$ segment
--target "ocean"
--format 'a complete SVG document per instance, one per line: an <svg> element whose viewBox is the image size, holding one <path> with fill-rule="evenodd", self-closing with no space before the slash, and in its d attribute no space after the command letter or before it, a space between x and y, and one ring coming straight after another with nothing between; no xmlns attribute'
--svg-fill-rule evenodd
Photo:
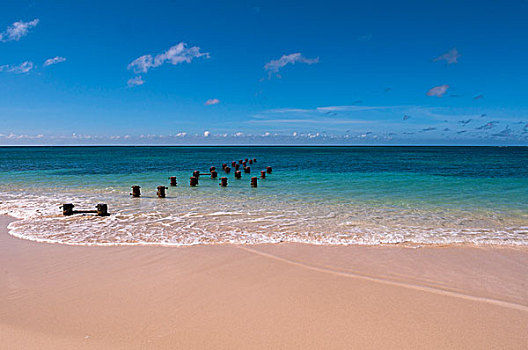
<svg viewBox="0 0 528 350"><path fill-rule="evenodd" d="M43 242L85 245L143 245L248 244L294 242L329 245L426 244L528 245L528 148L524 147L1 147L0 152L0 214L8 214L20 219L10 225L10 233L18 237ZM72 202L78 210L94 209L97 203L108 203L110 216L81 215L63 216L59 205ZM251 172L235 180L233 168L230 174L222 172L222 164L247 158L258 160L250 165ZM216 180L202 175L196 188L188 184L194 170L206 172L214 165L220 175ZM157 198L155 188L160 185L168 186L167 198ZM141 186L142 196L137 199L130 196L132 184ZM270 165L274 171L261 180L259 173ZM249 185L252 175L259 177L256 189ZM177 176L177 187L169 186L169 176ZM228 187L219 186L221 176L228 177Z"/></svg>

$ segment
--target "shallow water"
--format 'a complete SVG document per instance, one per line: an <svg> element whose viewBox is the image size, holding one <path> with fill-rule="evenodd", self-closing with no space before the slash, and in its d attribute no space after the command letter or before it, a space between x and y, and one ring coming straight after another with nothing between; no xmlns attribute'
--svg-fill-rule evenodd
<svg viewBox="0 0 528 350"><path fill-rule="evenodd" d="M41 241L75 244L153 244L176 245L224 243L304 242L317 244L454 243L528 245L528 148L516 147L45 147L19 148L0 148L0 214L7 214L23 219L10 225L11 233L20 237ZM74 203L77 209L92 209L98 203L108 203L112 215L104 218L86 215L63 217L59 208L61 203ZM251 175L244 173L241 180L234 179L234 171L225 176L220 165L244 158L257 158L257 163L251 165ZM193 170L207 171L214 164L220 175L228 177L228 188L219 187L219 181L203 176L195 189L188 185ZM178 187L169 187L166 199L156 198L156 186L168 184L168 176L178 176ZM258 182L258 188L250 188L249 176L257 176L270 164L274 172ZM142 198L130 198L130 185L142 186Z"/></svg>

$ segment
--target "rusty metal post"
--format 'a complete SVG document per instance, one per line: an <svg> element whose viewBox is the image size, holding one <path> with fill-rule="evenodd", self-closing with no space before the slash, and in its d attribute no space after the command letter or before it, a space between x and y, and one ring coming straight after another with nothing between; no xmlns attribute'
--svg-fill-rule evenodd
<svg viewBox="0 0 528 350"><path fill-rule="evenodd" d="M222 176L221 181L219 185L223 187L226 187L227 185L227 177L223 177Z"/></svg>
<svg viewBox="0 0 528 350"><path fill-rule="evenodd" d="M157 196L160 198L165 198L166 196L166 189L168 189L168 187L164 186L158 186L157 189Z"/></svg>
<svg viewBox="0 0 528 350"><path fill-rule="evenodd" d="M225 173L228 174L230 173L231 169L230 167L226 166L224 169Z"/></svg>
<svg viewBox="0 0 528 350"><path fill-rule="evenodd" d="M261 173L261 177L263 180L266 176L266 171L263 170L259 173Z"/></svg>
<svg viewBox="0 0 528 350"><path fill-rule="evenodd" d="M214 169L212 172L211 170L211 178L213 179L217 178L218 174Z"/></svg>
<svg viewBox="0 0 528 350"><path fill-rule="evenodd" d="M177 186L177 180L176 176L171 176L173 177L169 177L170 181L170 185L173 186Z"/></svg>
<svg viewBox="0 0 528 350"><path fill-rule="evenodd" d="M197 178L199 178L200 174L200 171L196 170L194 171L193 172L193 176Z"/></svg>
<svg viewBox="0 0 528 350"><path fill-rule="evenodd" d="M258 179L257 177L252 177L251 180L251 187L257 187L257 183Z"/></svg>
<svg viewBox="0 0 528 350"><path fill-rule="evenodd" d="M97 215L98 216L108 216L108 208L107 204L101 203L96 205Z"/></svg>
<svg viewBox="0 0 528 350"><path fill-rule="evenodd" d="M193 187L197 186L198 184L198 178L197 178L193 176L194 177L190 177L190 186Z"/></svg>
<svg viewBox="0 0 528 350"><path fill-rule="evenodd" d="M241 172L242 171L238 170L236 171L235 172L235 178L240 179L241 177Z"/></svg>
<svg viewBox="0 0 528 350"><path fill-rule="evenodd" d="M246 173L250 173L250 167L244 167L244 172Z"/></svg>
<svg viewBox="0 0 528 350"><path fill-rule="evenodd" d="M132 189L132 193L130 194L134 197L140 197L141 195L140 189L141 187L136 185L131 187Z"/></svg>
<svg viewBox="0 0 528 350"><path fill-rule="evenodd" d="M63 215L67 216L72 215L73 215L73 211L74 205L70 203L66 204L64 204L59 207L60 209L61 207L63 211Z"/></svg>
<svg viewBox="0 0 528 350"><path fill-rule="evenodd" d="M271 166L267 166L266 170L268 174L271 174L272 172L272 167Z"/></svg>

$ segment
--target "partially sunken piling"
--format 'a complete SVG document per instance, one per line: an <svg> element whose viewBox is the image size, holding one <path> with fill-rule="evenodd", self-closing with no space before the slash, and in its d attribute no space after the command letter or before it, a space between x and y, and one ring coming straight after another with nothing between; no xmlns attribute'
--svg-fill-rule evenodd
<svg viewBox="0 0 528 350"><path fill-rule="evenodd" d="M226 166L224 169L225 173L228 174L230 173L231 169L230 167Z"/></svg>
<svg viewBox="0 0 528 350"><path fill-rule="evenodd" d="M261 177L263 180L266 176L266 171L263 170L259 173L261 173Z"/></svg>
<svg viewBox="0 0 528 350"><path fill-rule="evenodd" d="M258 179L257 177L252 177L251 180L251 187L257 187L257 183Z"/></svg>
<svg viewBox="0 0 528 350"><path fill-rule="evenodd" d="M157 189L157 196L160 198L165 198L166 196L166 189L168 189L168 187L164 186L158 186Z"/></svg>
<svg viewBox="0 0 528 350"><path fill-rule="evenodd" d="M108 216L108 208L107 204L101 203L96 205L97 216Z"/></svg>
<svg viewBox="0 0 528 350"><path fill-rule="evenodd" d="M271 174L272 172L272 167L271 166L267 166L266 170L268 174Z"/></svg>
<svg viewBox="0 0 528 350"><path fill-rule="evenodd" d="M242 171L239 170L235 171L235 175L234 173L235 178L240 179L241 177L241 172Z"/></svg>
<svg viewBox="0 0 528 350"><path fill-rule="evenodd" d="M223 187L227 187L227 177L223 177L222 176L221 181L219 185Z"/></svg>
<svg viewBox="0 0 528 350"><path fill-rule="evenodd" d="M173 176L169 178L170 180L170 185L173 186L177 186L177 180L176 176Z"/></svg>
<svg viewBox="0 0 528 350"><path fill-rule="evenodd" d="M244 167L244 172L246 173L250 173L250 167Z"/></svg>
<svg viewBox="0 0 528 350"><path fill-rule="evenodd" d="M73 215L73 211L74 205L70 203L66 204L63 204L61 207L63 211L63 215L67 216L72 215Z"/></svg>
<svg viewBox="0 0 528 350"><path fill-rule="evenodd" d="M190 186L193 187L197 186L198 184L198 178L194 176L190 177Z"/></svg>
<svg viewBox="0 0 528 350"><path fill-rule="evenodd" d="M217 178L218 174L215 170L213 170L209 173L211 174L211 178L213 179Z"/></svg>
<svg viewBox="0 0 528 350"><path fill-rule="evenodd" d="M132 189L132 193L130 194L134 197L140 197L141 195L140 189L141 187L136 185L131 187Z"/></svg>

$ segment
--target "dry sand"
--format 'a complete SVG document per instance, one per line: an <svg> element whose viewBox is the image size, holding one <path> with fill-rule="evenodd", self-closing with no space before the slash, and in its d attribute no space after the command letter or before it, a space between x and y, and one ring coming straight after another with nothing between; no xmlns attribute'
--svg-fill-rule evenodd
<svg viewBox="0 0 528 350"><path fill-rule="evenodd" d="M291 244L248 246L202 246L179 248L151 247L87 247L46 244L17 239L7 234L8 217L0 217L0 348L5 349L116 349L154 348L187 349L376 349L391 348L449 349L460 348L483 349L528 349L528 250L512 248L438 247L332 247Z"/></svg>

